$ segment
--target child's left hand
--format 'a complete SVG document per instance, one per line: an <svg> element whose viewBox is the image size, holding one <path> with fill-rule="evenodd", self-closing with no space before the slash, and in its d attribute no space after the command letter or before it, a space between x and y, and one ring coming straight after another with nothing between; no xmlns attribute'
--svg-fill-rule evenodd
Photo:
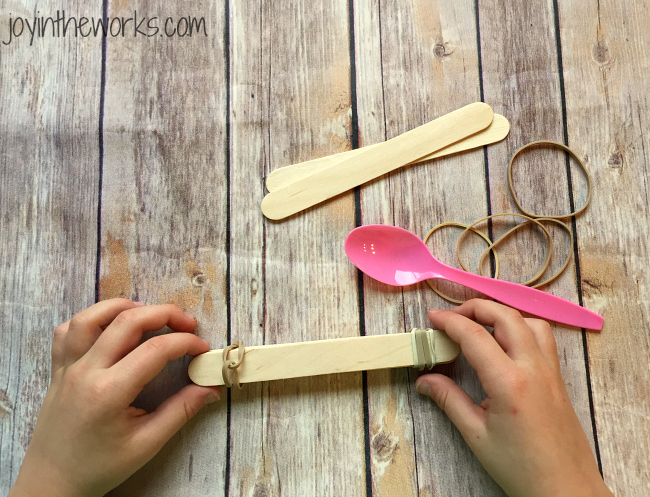
<svg viewBox="0 0 650 497"><path fill-rule="evenodd" d="M52 350L52 378L18 477L10 496L101 496L122 482L153 457L173 434L206 404L219 399L221 392L218 387L187 386L161 404L154 413L130 406L142 388L158 374L168 362L186 355L196 355L209 351L209 344L191 333L197 321L174 305L159 305L143 306L126 299L112 299L95 304L55 329ZM179 332L153 337L140 345L143 332L158 330L165 326Z"/></svg>

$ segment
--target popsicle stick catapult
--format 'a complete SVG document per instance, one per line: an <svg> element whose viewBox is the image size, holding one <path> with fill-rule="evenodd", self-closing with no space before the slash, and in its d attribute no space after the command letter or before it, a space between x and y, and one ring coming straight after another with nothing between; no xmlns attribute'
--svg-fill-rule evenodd
<svg viewBox="0 0 650 497"><path fill-rule="evenodd" d="M194 358L189 367L189 376L194 383L204 386L240 384L318 375L402 367L431 368L436 364L448 363L457 358L460 352L460 347L442 331L429 329L414 329L409 333L345 338L305 342L246 347L238 342L224 349L210 351Z"/></svg>

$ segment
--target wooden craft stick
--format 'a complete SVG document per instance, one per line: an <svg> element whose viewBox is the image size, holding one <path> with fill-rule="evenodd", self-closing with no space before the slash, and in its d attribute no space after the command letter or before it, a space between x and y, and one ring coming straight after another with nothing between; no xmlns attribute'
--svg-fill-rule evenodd
<svg viewBox="0 0 650 497"><path fill-rule="evenodd" d="M318 375L388 368L419 366L422 370L426 362L428 367L453 361L460 353L459 346L440 330L414 330L410 333L357 337L306 342L248 347L237 370L239 383L249 383ZM194 383L205 386L225 384L222 374L223 360L222 349L207 352L193 359L189 367L189 376ZM425 349L429 344L432 357L428 356ZM237 356L238 350L232 350L230 354Z"/></svg>
<svg viewBox="0 0 650 497"><path fill-rule="evenodd" d="M419 127L373 147L362 148L357 154L323 170L299 180L268 194L262 201L261 208L264 215L273 220L285 218L423 157L487 128L493 120L493 112L490 106L484 103L478 102L466 106Z"/></svg>
<svg viewBox="0 0 650 497"><path fill-rule="evenodd" d="M275 191L303 178L309 176L338 163L342 160L355 156L361 151L379 145L375 144L366 147L287 166L276 169L269 174L266 179L266 187L269 192ZM494 114L493 120L488 128L473 135L417 160L410 164L419 163L492 144L502 141L509 133L510 125L507 119L502 115Z"/></svg>

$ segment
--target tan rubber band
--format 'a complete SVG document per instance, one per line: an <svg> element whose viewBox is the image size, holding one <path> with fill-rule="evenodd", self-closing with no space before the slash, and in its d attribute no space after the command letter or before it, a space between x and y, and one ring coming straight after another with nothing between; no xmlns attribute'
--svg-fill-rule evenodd
<svg viewBox="0 0 650 497"><path fill-rule="evenodd" d="M497 217L518 217L526 219L529 223L534 223L542 229L546 239L548 248L546 252L544 261L540 269L531 279L521 284L528 286L538 280L544 273L550 264L553 247L552 239L547 229L537 220L526 215L514 213L500 213L486 216L470 224L466 230L458 237L456 248L456 255L459 263L463 270L468 271L460 258L459 248L469 229L473 228L478 224ZM520 224L507 232L491 245L495 247L519 228Z"/></svg>
<svg viewBox="0 0 650 497"><path fill-rule="evenodd" d="M590 203L592 195L592 180L583 162L573 150L563 144L554 141L544 140L539 140L527 144L516 151L509 161L507 169L507 181L509 190L515 203L520 211L530 217L552 219L560 220L576 216L584 212ZM547 146L559 148L565 151L575 160L586 177L587 185L587 199L582 207L570 213L563 215L552 216L532 213L523 208L517 196L513 185L512 174L512 168L515 158L522 152L527 149L536 146Z"/></svg>
<svg viewBox="0 0 650 497"><path fill-rule="evenodd" d="M573 236L570 228L560 220L552 218L536 218L537 221L542 222L551 222L556 224L565 230L569 236L569 250L562 266L549 278L541 282L533 284L536 280L530 280L524 285L534 288L539 288L550 283L559 277L567 267L570 262L573 255ZM502 240L509 236L514 232L527 226L532 223L528 222L522 223L516 226L503 235L492 244L495 249L500 244ZM484 250L479 259L479 268L488 253L488 249ZM544 270L544 274L548 268L548 264ZM543 273L538 276L543 276Z"/></svg>
<svg viewBox="0 0 650 497"><path fill-rule="evenodd" d="M434 329L420 329L414 328L410 330L411 334L411 341L414 367L421 371L425 369L430 369L436 364L435 343Z"/></svg>
<svg viewBox="0 0 650 497"><path fill-rule="evenodd" d="M483 239L488 245L486 252L493 249L493 244L487 236L480 231L474 228L470 228L465 224L457 222L446 222L438 225L431 229L426 235L423 240L425 244L434 233L440 229L447 227L458 227L466 230L471 229L471 231L483 238ZM465 301L455 299L444 294L433 285L433 280L426 280L431 289L441 297L446 300L457 304L461 304ZM498 254L493 250L493 253L495 257L495 278L498 278L499 266ZM482 262L482 258L479 264L479 272L480 270L480 265ZM456 253L458 254L458 244ZM463 266L463 270L467 270Z"/></svg>
<svg viewBox="0 0 650 497"><path fill-rule="evenodd" d="M592 179L583 162L573 150L560 143L547 140L539 140L527 144L516 151L509 161L507 169L507 181L509 190L516 205L523 214L511 213L502 213L484 217L468 225L461 223L449 222L440 224L431 229L423 239L425 244L434 232L446 226L464 227L464 231L458 238L456 244L456 257L462 269L468 271L460 257L460 246L469 231L479 234L489 245L481 254L478 263L479 272L485 258L490 250L494 254L496 265L494 279L498 277L499 262L496 248L506 239L517 231L534 223L541 228L547 241L545 259L539 271L531 279L521 284L535 288L543 286L557 279L568 266L573 254L573 234L570 228L562 220L579 215L585 211L591 201L593 188ZM565 151L575 160L586 177L587 185L587 198L583 206L567 214L554 216L531 213L524 209L517 196L514 188L512 176L512 169L515 158L523 151L533 146L549 146L559 148ZM560 268L546 280L536 283L549 268L553 250L553 244L550 233L540 222L551 222L556 224L567 231L570 241L570 246L566 259ZM485 235L474 227L492 218L504 216L514 216L526 219L526 222L517 225L493 242ZM448 297L434 287L431 280L427 280L430 287L441 297L453 303L461 304L465 301Z"/></svg>
<svg viewBox="0 0 650 497"><path fill-rule="evenodd" d="M236 342L223 349L222 356L223 361L222 374L224 384L227 388L231 388L235 383L239 389L241 389L242 385L238 382L237 369L242 363L245 353L245 347L241 341L237 340ZM238 360L228 359L230 351L238 348Z"/></svg>

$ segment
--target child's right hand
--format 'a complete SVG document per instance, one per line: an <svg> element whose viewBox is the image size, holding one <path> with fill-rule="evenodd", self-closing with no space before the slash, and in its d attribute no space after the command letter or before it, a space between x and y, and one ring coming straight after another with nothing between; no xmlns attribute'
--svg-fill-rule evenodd
<svg viewBox="0 0 650 497"><path fill-rule="evenodd" d="M439 374L422 375L416 382L418 392L431 397L449 417L477 457L497 483L511 496L541 497L560 496L612 496L603 481L588 441L571 404L561 375L555 342L550 326L543 320L523 318L519 312L495 302L474 299L451 311L430 310L429 318L434 327L444 331L459 344L467 360L477 372L487 396L479 406L449 378ZM492 326L494 330L492 336L482 325Z"/></svg>
<svg viewBox="0 0 650 497"><path fill-rule="evenodd" d="M209 344L192 333L197 321L174 305L153 305L143 307L126 299L113 299L100 302L81 312L55 330L52 348L52 378L18 477L10 496L86 497L101 496L122 482L155 455L170 437L205 404L220 398L220 389L216 387L187 386L164 402L152 414L130 405L144 386L158 374L168 362L186 355L196 355L209 351ZM158 330L165 326L179 332L154 337L140 344L144 332Z"/></svg>

